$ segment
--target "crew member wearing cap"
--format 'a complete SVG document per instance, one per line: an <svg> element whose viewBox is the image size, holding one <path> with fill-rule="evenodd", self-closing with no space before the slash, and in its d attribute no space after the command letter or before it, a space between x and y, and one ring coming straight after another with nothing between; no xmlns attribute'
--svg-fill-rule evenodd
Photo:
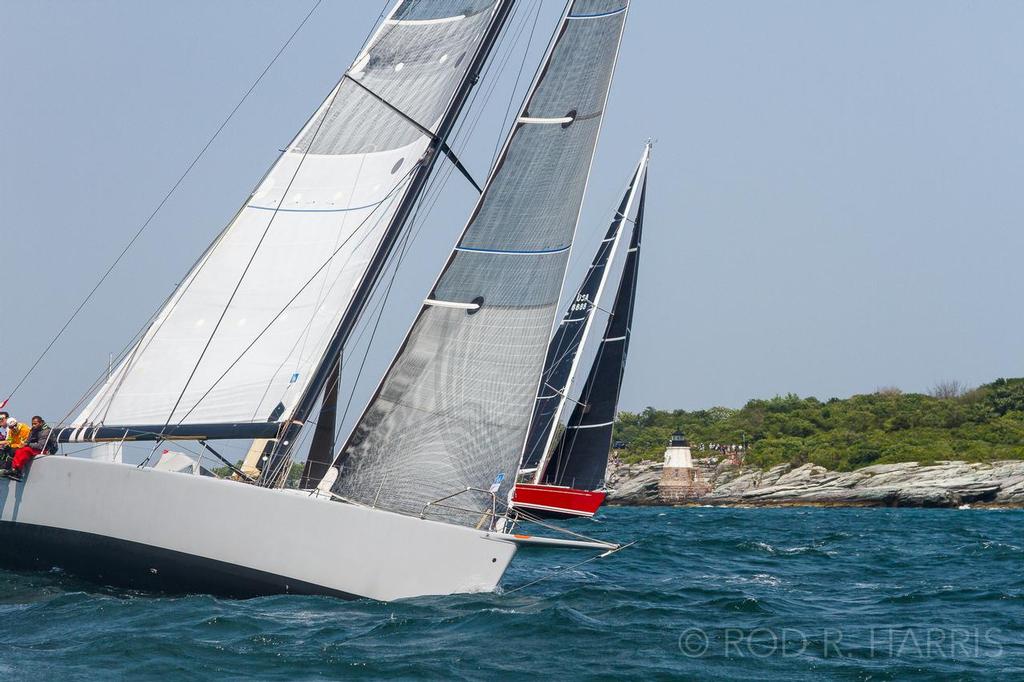
<svg viewBox="0 0 1024 682"><path fill-rule="evenodd" d="M5 424L7 432L4 440L0 442L0 451L5 459L12 456L20 448L24 447L27 443L31 430L28 425L19 423L14 417L8 417Z"/></svg>

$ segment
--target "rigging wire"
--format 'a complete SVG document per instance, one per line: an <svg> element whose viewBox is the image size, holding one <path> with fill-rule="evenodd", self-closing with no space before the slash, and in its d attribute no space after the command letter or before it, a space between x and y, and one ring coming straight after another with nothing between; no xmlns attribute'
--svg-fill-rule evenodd
<svg viewBox="0 0 1024 682"><path fill-rule="evenodd" d="M182 423L245 354L269 329L287 308L319 275L322 270L330 264L334 257L367 223L376 211L375 208L336 249L330 256L313 274L307 281L253 340L238 356L230 366L224 371L207 391L197 400L195 405L179 420L178 425ZM402 177L385 197L378 206L383 206L410 176L415 166ZM150 454L144 461L143 465L148 462L159 446L159 439ZM80 404L90 393L91 389L79 400ZM365 240L368 235L364 234L359 243ZM102 381L102 378L94 382L94 386ZM164 426L169 425L170 419Z"/></svg>
<svg viewBox="0 0 1024 682"><path fill-rule="evenodd" d="M324 304L325 294L329 294L333 291L344 272L345 267L351 261L352 253L348 259L339 269L329 288L328 286L329 276L326 272L319 288L313 310L303 329L301 344L294 360L293 370L298 371L300 362L306 350L316 313ZM349 188L349 206L355 199L355 194L361 180L366 162L366 158L364 154L360 159L358 167ZM344 235L344 229L348 220L349 214L345 212L341 214L337 234L334 241L334 248L337 248ZM280 365L283 367L287 359Z"/></svg>
<svg viewBox="0 0 1024 682"><path fill-rule="evenodd" d="M409 238L409 230L403 232L398 249L402 252L402 256L397 261L380 303L379 311L367 346L367 350L363 357L362 363L359 370L360 374L369 352L369 346L372 342L381 318L384 307L398 272L398 267L401 263L405 248ZM290 451L295 452L300 452L311 432L311 429L303 429L300 439L296 446ZM284 465L284 461L292 462L291 457L287 460L283 460L278 471L273 473L270 479L275 479L283 469ZM367 327L365 326L356 340L357 344L359 339L365 331ZM336 443L340 429L336 429L334 437ZM346 415L351 399L350 393L349 401L346 405ZM307 425L316 423L311 420L307 420ZM356 380L358 382L358 374Z"/></svg>
<svg viewBox="0 0 1024 682"><path fill-rule="evenodd" d="M46 346L3 401L4 406L11 399L33 372L49 351L60 338L110 274L147 228L159 212L207 151L243 104L323 1L316 0L316 2L237 103L176 181L96 283L74 310L71 315Z"/></svg>

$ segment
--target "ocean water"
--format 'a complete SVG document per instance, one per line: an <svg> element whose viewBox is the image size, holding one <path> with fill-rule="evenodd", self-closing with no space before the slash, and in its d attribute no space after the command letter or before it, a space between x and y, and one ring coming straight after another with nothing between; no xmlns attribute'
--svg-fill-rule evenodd
<svg viewBox="0 0 1024 682"><path fill-rule="evenodd" d="M386 678L501 679L517 676L617 679L867 680L1024 679L1024 510L610 508L604 511L601 523L576 521L571 526L599 537L642 540L620 553L572 568L591 554L521 550L506 576L501 593L422 598L393 604L284 596L238 601L201 596L168 597L97 588L62 574L0 572L0 679L273 679ZM511 591L543 576L551 577L523 590Z"/></svg>

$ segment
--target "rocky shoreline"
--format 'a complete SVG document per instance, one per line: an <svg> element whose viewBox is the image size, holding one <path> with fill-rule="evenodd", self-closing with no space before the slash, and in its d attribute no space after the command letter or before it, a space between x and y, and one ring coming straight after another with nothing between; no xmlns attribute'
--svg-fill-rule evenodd
<svg viewBox="0 0 1024 682"><path fill-rule="evenodd" d="M709 460L699 460L694 463L711 490L706 494L688 499L684 504L734 506L960 507L966 505L975 507L1024 508L1024 461L1002 461L987 463L970 463L954 461L925 464L913 462L869 466L849 472L835 472L813 464L798 466L784 464L765 470ZM659 498L658 485L662 472L662 463L642 462L637 464L611 464L607 472L608 503L614 505L652 505L665 504Z"/></svg>

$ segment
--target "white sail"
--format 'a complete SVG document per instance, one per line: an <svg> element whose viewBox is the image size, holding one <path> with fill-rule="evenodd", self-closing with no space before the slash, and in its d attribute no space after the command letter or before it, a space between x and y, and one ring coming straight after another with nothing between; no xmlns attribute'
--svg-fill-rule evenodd
<svg viewBox="0 0 1024 682"><path fill-rule="evenodd" d="M180 285L145 334L74 422L74 426L277 422L286 419L305 390L416 170L437 126L447 110L495 10L495 0L403 0L396 5L342 79L261 182L249 199Z"/></svg>
<svg viewBox="0 0 1024 682"><path fill-rule="evenodd" d="M508 490L519 462L611 81L626 13L626 0L574 0L557 28L552 45L463 235L427 299L398 354L338 459L342 469L332 489L346 498L399 512L418 513L431 501L470 488ZM481 508L488 502L486 493L475 501L465 496L430 511L458 523L476 523L481 514L450 512L452 506Z"/></svg>

